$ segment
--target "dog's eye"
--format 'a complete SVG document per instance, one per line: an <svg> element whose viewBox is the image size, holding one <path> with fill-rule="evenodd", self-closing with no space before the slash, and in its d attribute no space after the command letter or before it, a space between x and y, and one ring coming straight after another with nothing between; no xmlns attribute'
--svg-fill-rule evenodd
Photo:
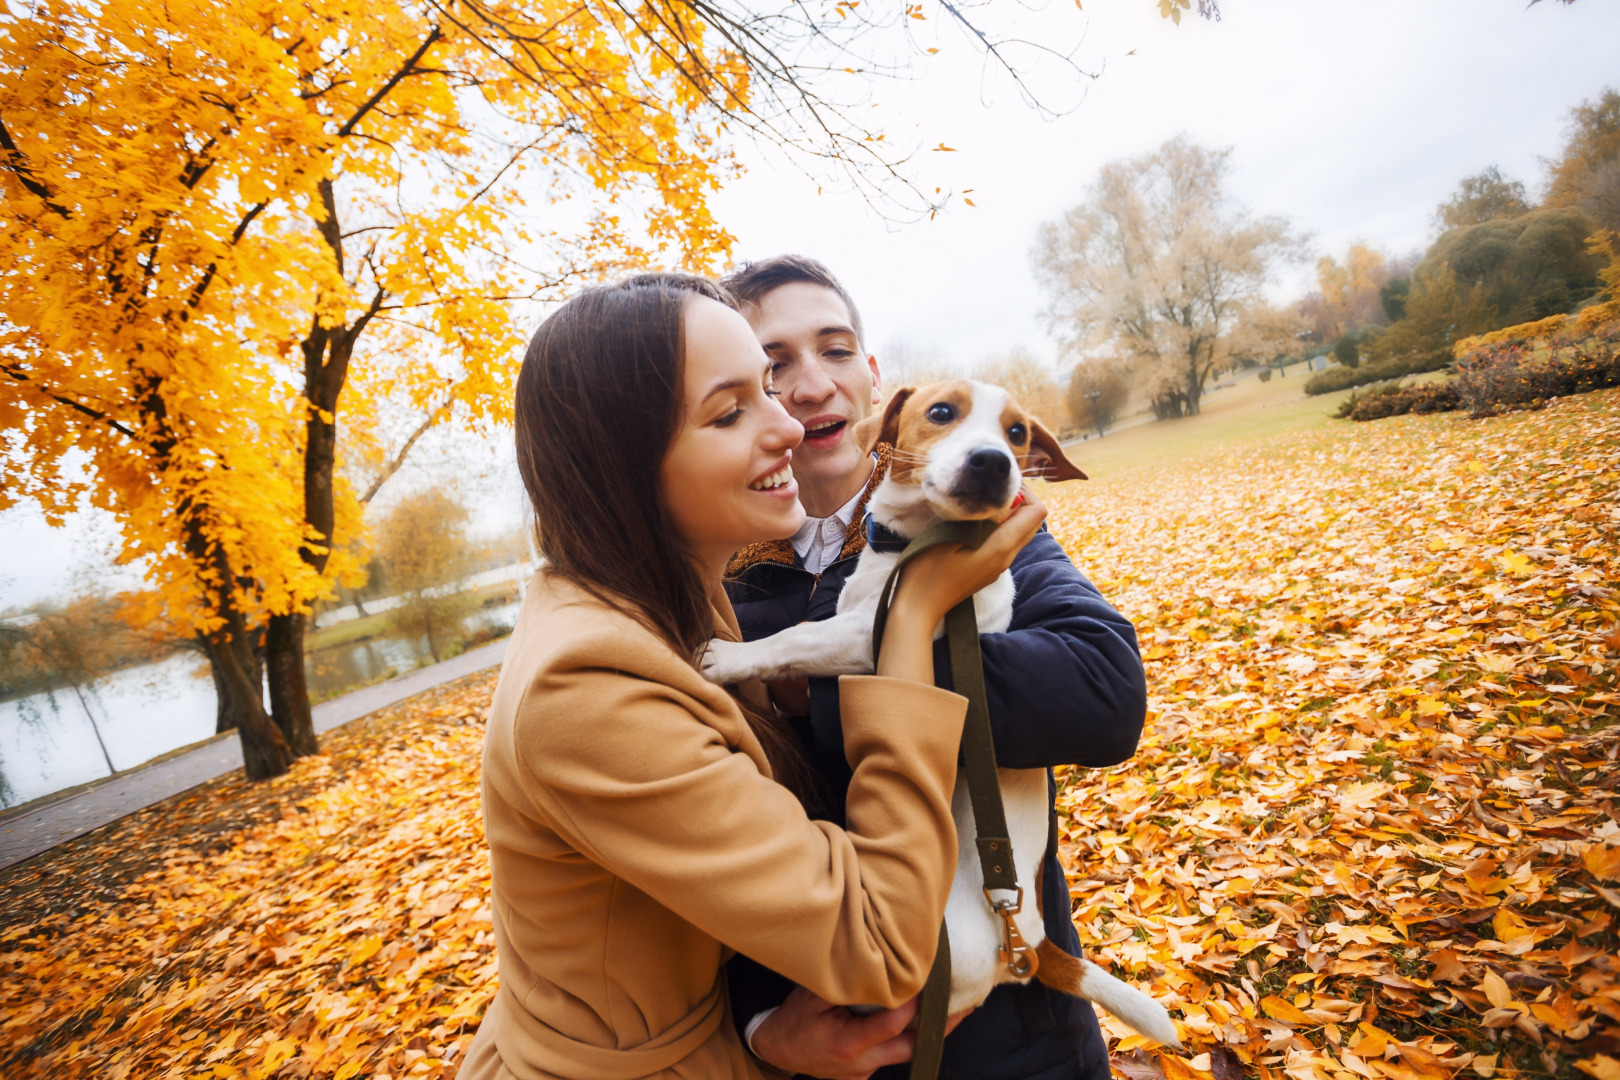
<svg viewBox="0 0 1620 1080"><path fill-rule="evenodd" d="M1020 423L1015 423L1008 428L1008 438L1011 444L1015 446L1020 446L1024 444L1028 436L1027 430L1024 424Z"/></svg>
<svg viewBox="0 0 1620 1080"><path fill-rule="evenodd" d="M956 407L948 403L940 402L931 406L927 413L928 418L935 423L943 424L948 423L955 419L957 415Z"/></svg>

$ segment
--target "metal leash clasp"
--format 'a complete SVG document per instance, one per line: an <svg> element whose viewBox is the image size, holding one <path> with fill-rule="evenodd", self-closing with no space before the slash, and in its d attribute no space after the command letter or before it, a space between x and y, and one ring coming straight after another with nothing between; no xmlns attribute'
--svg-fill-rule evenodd
<svg viewBox="0 0 1620 1080"><path fill-rule="evenodd" d="M1002 921L1002 944L999 951L999 958L1014 976L1021 979L1028 978L1035 974L1039 964L1038 957L1022 937L1014 920L1014 916L1021 912L1024 891L1022 886L1016 886L1016 897L999 899L992 895L992 890L987 887L983 890L987 901Z"/></svg>

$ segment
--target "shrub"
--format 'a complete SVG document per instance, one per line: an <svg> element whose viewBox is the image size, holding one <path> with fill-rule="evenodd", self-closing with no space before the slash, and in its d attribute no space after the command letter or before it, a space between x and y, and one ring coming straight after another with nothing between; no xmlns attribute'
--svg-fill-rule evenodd
<svg viewBox="0 0 1620 1080"><path fill-rule="evenodd" d="M1587 330L1571 319L1563 330L1524 339L1483 342L1457 360L1458 376L1456 382L1463 404L1474 418L1486 416L1517 406L1538 404L1550 398L1620 385L1620 319Z"/></svg>
<svg viewBox="0 0 1620 1080"><path fill-rule="evenodd" d="M1404 357L1364 363L1358 368L1335 367L1315 374L1306 382L1305 391L1308 395L1318 395L1400 378L1404 376L1437 369L1445 366L1443 362L1437 365L1426 363L1413 363Z"/></svg>
<svg viewBox="0 0 1620 1080"><path fill-rule="evenodd" d="M1258 377L1261 382L1269 382L1273 373L1272 369L1270 366L1263 368L1258 372Z"/></svg>
<svg viewBox="0 0 1620 1080"><path fill-rule="evenodd" d="M1392 384L1357 399L1348 411L1348 417L1357 422L1410 413L1420 414L1454 410L1461 407L1461 397L1454 381L1449 381L1406 387Z"/></svg>
<svg viewBox="0 0 1620 1080"><path fill-rule="evenodd" d="M1335 359L1341 366L1353 369L1359 365L1360 357L1354 335L1347 333L1339 338L1335 344L1332 352Z"/></svg>

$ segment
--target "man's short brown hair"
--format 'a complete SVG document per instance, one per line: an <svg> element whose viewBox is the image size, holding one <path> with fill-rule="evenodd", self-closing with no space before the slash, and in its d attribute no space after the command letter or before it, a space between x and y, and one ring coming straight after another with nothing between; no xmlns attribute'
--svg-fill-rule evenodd
<svg viewBox="0 0 1620 1080"><path fill-rule="evenodd" d="M745 308L757 306L764 296L782 286L802 282L821 286L834 292L846 305L858 345L864 350L864 329L858 309L851 296L829 269L819 261L802 255L786 254L755 262L748 262L722 279L722 285L733 294Z"/></svg>

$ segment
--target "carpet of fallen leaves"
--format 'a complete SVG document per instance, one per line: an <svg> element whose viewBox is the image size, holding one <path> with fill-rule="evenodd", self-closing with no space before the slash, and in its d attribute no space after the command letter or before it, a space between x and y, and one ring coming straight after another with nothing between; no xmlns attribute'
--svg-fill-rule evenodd
<svg viewBox="0 0 1620 1080"><path fill-rule="evenodd" d="M1151 984L1181 1022L1190 1057L1162 1055L1115 1025L1117 1070L1130 1079L1419 1080L1545 1074L1620 1080L1620 970L1612 921L1620 907L1616 672L1620 665L1620 393L1608 392L1484 422L1443 415L1330 427L1196 463L1051 491L1054 528L1078 561L1140 626L1154 713L1138 757L1115 770L1067 773L1060 801L1078 925L1093 956ZM476 774L492 672L448 686L326 736L323 754L268 785L227 777L0 873L0 1076L326 1078L451 1076L493 991L495 974Z"/></svg>
<svg viewBox="0 0 1620 1080"><path fill-rule="evenodd" d="M1620 743L1620 393L1557 400L1543 410L1476 422L1451 414L1318 429L1188 465L1051 491L1053 530L1114 603L1136 619L1150 683L1150 722L1135 760L1109 771L1069 773L1059 796L1076 923L1091 955L1144 982L1177 1013L1192 1060L1159 1053L1113 1022L1117 1070L1132 1080L1249 1074L1272 1080L1439 1080L1516 1075L1620 1077L1620 967L1614 921L1620 913L1620 812L1616 808Z"/></svg>
<svg viewBox="0 0 1620 1080"><path fill-rule="evenodd" d="M249 785L236 773L0 873L0 1075L98 1078L440 1076L452 1073L495 989L495 966L477 778L485 711L496 678L491 672L454 683L323 737L323 753L267 784Z"/></svg>

